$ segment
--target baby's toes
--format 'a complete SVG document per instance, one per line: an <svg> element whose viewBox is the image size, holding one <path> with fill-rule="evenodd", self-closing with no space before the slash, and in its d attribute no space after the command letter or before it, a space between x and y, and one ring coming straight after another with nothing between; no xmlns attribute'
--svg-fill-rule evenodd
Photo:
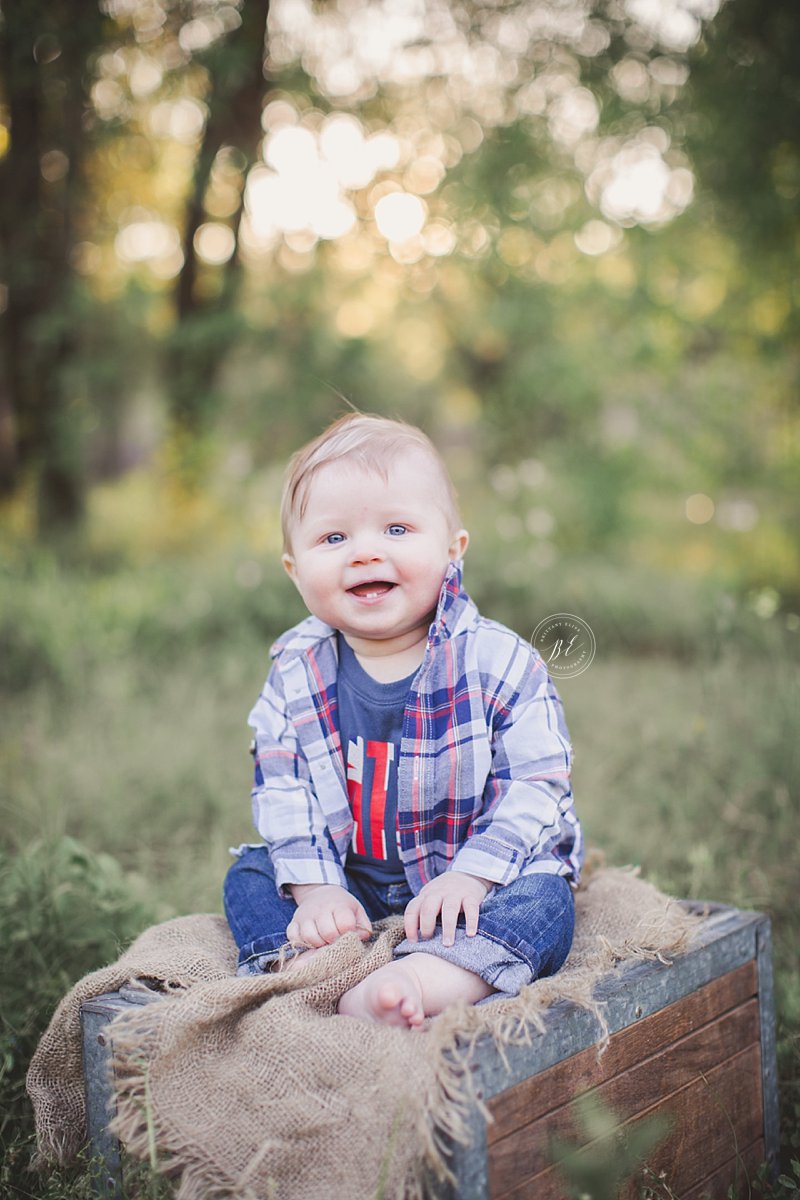
<svg viewBox="0 0 800 1200"><path fill-rule="evenodd" d="M423 1010L414 1000L409 998L403 1001L400 1007L400 1013L408 1024L410 1026L416 1027L422 1025L425 1019Z"/></svg>
<svg viewBox="0 0 800 1200"><path fill-rule="evenodd" d="M395 1010L402 1011L402 1007L404 1000L402 993L395 983L388 982L378 987L376 999L379 1007L387 1014Z"/></svg>

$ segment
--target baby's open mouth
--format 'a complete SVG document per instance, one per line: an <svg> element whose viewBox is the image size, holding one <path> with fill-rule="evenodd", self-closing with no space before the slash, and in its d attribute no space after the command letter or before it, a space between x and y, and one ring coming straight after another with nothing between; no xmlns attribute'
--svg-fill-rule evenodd
<svg viewBox="0 0 800 1200"><path fill-rule="evenodd" d="M396 586L394 583L384 581L376 580L354 586L356 587L348 589L350 593L365 598L375 597L386 594Z"/></svg>

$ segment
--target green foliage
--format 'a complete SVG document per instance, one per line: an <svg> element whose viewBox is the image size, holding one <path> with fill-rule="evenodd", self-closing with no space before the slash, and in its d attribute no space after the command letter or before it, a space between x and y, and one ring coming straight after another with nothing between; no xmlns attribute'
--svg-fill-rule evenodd
<svg viewBox="0 0 800 1200"><path fill-rule="evenodd" d="M689 143L704 182L712 186L726 218L757 255L769 250L773 266L779 266L787 245L797 236L797 197L800 190L800 160L797 153L798 69L793 49L800 39L800 14L792 0L778 0L766 7L753 0L724 4L691 58L691 103L698 113L689 126Z"/></svg>
<svg viewBox="0 0 800 1200"><path fill-rule="evenodd" d="M564 1139L555 1139L553 1145L554 1158L566 1182L567 1195L572 1200L618 1200L622 1186L639 1171L646 1158L668 1134L669 1124L663 1118L651 1117L627 1127L593 1092L577 1098L572 1107L583 1137L577 1147Z"/></svg>
<svg viewBox="0 0 800 1200"><path fill-rule="evenodd" d="M274 571L265 586L260 588L261 569L246 551L223 566L209 570L186 563L176 569L151 562L142 568L102 573L87 563L83 570L68 572L46 553L34 555L17 570L0 567L0 687L12 693L43 685L60 687L114 659L135 656L167 666L198 645L208 647L261 637L266 651L270 641L301 611L295 590L282 571ZM248 576L247 569L258 571L254 584Z"/></svg>
<svg viewBox="0 0 800 1200"><path fill-rule="evenodd" d="M38 1200L95 1200L97 1172L91 1165L81 1163L74 1169L67 1170L52 1166L39 1173L30 1166L32 1148L30 1138L18 1135L11 1140L0 1143L2 1158L0 1162L0 1194L7 1200L29 1200L34 1197Z"/></svg>
<svg viewBox="0 0 800 1200"><path fill-rule="evenodd" d="M791 1163L791 1176L784 1173L779 1175L776 1184L765 1193L769 1200L792 1200L800 1194L800 1161L793 1159Z"/></svg>
<svg viewBox="0 0 800 1200"><path fill-rule="evenodd" d="M782 1111L782 1170L776 1180L771 1180L763 1169L756 1183L755 1193L759 1200L796 1200L800 1195L800 1104L796 1098L798 1090L798 1070L797 1035L795 1035L794 1063L790 1065L787 1061L787 1075L792 1074L791 1087L795 1097L787 1111Z"/></svg>
<svg viewBox="0 0 800 1200"><path fill-rule="evenodd" d="M31 1137L20 1134L7 1144L0 1143L2 1158L0 1162L0 1195L7 1200L96 1200L105 1184L103 1176L104 1164L98 1159L89 1159L86 1152L79 1155L74 1165L66 1169L51 1163L39 1170L31 1165ZM149 1164L123 1156L123 1176L119 1200L172 1200L175 1192L169 1180L151 1169Z"/></svg>
<svg viewBox="0 0 800 1200"><path fill-rule="evenodd" d="M19 1181L30 1156L32 1117L24 1089L25 1075L33 1050L59 1000L78 978L114 960L126 944L157 918L157 910L143 888L131 881L113 857L92 850L70 838L34 840L18 853L0 846L0 1015L2 1019L0 1050L0 1145L4 1152L4 1166L0 1170L0 1180ZM41 1196L64 1195L51 1180ZM68 1194L84 1195L80 1189Z"/></svg>

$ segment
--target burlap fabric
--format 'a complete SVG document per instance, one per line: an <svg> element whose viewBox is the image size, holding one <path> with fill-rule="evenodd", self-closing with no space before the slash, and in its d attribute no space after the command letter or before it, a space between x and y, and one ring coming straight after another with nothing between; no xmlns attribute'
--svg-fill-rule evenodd
<svg viewBox="0 0 800 1200"><path fill-rule="evenodd" d="M287 974L234 978L236 952L223 919L215 916L186 916L149 929L115 964L82 979L61 1003L32 1060L28 1078L42 1158L70 1161L85 1141L85 1113L81 1072L79 1012L82 1001L134 979L158 980L164 987L164 999L129 1012L114 1022L115 1067L119 1112L115 1128L130 1151L143 1158L154 1144L162 1167L175 1174L179 1200L228 1194L246 1200L412 1200L425 1194L425 1177L447 1174L446 1138L463 1136L470 1098L465 1048L486 1033L502 1045L530 1038L541 1025L543 1011L557 1000L571 1000L596 1011L599 1041L603 1038L602 1006L591 998L596 981L626 958L671 956L684 950L698 919L630 871L600 868L577 894L576 937L568 962L556 976L531 984L518 997L475 1006L457 1005L416 1032L380 1026L336 1014L340 994L388 960L402 932L398 921L386 922L375 941L365 946L351 934Z"/></svg>

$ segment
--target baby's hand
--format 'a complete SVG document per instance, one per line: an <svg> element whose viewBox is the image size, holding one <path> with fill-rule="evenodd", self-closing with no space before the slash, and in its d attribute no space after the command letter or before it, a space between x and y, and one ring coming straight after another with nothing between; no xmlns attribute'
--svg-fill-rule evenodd
<svg viewBox="0 0 800 1200"><path fill-rule="evenodd" d="M365 910L356 898L343 887L323 884L319 885L294 885L291 890L298 907L286 930L287 938L292 945L300 945L310 948L318 948L331 943L345 933L355 930L363 941L371 935L372 927Z"/></svg>
<svg viewBox="0 0 800 1200"><path fill-rule="evenodd" d="M489 881L451 869L431 880L407 906L405 910L404 921L406 938L415 943L420 935L425 940L434 934L437 919L441 916L443 945L450 946L454 945L456 927L459 915L463 910L467 936L474 936L477 931L480 905L493 885Z"/></svg>

